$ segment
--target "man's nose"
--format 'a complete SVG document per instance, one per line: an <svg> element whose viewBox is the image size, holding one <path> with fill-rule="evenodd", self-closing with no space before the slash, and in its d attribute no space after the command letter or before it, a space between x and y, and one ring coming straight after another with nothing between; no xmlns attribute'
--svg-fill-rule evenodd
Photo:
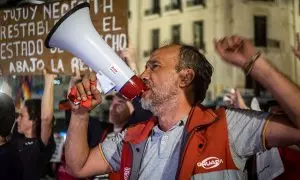
<svg viewBox="0 0 300 180"><path fill-rule="evenodd" d="M144 71L140 76L140 77L145 83L149 78L149 73L147 69L144 70Z"/></svg>

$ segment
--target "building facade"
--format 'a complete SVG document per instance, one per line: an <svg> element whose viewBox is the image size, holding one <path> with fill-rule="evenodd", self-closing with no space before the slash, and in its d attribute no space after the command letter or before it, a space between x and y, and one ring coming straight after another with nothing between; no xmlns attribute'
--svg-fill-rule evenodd
<svg viewBox="0 0 300 180"><path fill-rule="evenodd" d="M214 67L215 70L209 90L209 98L214 98L222 93L224 88L234 87L243 88L253 88L253 84L251 79L246 77L241 70L223 63L214 51L213 39L236 34L249 38L262 53L282 72L295 82L300 83L300 73L296 72L300 68L299 61L293 55L291 48L295 43L295 34L300 31L300 13L299 8L300 4L299 0L145 0L141 1L133 0L129 0L129 41L133 44L137 51L138 66L140 71L142 71L146 62L149 58L151 51L163 45L173 42L180 42L197 47L208 59Z"/></svg>

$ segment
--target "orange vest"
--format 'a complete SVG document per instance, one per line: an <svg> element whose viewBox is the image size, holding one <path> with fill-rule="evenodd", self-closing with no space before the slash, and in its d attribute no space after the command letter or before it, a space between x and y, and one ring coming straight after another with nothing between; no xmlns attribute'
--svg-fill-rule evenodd
<svg viewBox="0 0 300 180"><path fill-rule="evenodd" d="M228 134L225 110L222 108L215 111L215 112L200 105L198 105L192 109L185 125L182 140L183 141L180 153L181 153L177 174L177 179L190 179L194 176L195 179L201 179L210 176L211 179L236 179L238 170L233 161L229 144ZM126 135L123 141L123 146L121 158L120 173L120 179L138 179L138 174L146 142L151 133L152 129L157 123L156 117L144 122L140 123L128 128Z"/></svg>

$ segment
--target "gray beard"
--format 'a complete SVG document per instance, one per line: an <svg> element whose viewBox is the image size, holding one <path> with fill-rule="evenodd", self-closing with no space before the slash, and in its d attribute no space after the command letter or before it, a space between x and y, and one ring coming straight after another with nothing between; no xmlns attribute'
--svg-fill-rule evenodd
<svg viewBox="0 0 300 180"><path fill-rule="evenodd" d="M143 109L151 111L154 114L152 115L158 116L162 113L166 111L172 110L177 104L178 103L177 98L178 91L177 90L173 90L175 91L172 91L167 94L160 96L154 95L156 94L151 94L149 99L147 99L141 98L141 105Z"/></svg>
<svg viewBox="0 0 300 180"><path fill-rule="evenodd" d="M145 100L144 98L141 98L140 102L141 100L141 105L143 109L151 111L154 115L156 113L153 113L157 111L156 110L154 106L153 105L152 100Z"/></svg>
<svg viewBox="0 0 300 180"><path fill-rule="evenodd" d="M158 116L165 111L172 109L176 106L178 102L177 97L179 92L179 88L177 87L178 81L175 76L176 75L170 75L170 76L166 82L161 86L157 88L154 88L149 90L151 94L148 98L149 99L141 98L141 104L143 109L151 111L155 116Z"/></svg>

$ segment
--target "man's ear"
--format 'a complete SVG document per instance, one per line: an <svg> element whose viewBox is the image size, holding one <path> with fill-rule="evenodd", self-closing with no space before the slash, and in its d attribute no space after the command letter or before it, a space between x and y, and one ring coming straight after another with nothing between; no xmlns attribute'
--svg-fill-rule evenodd
<svg viewBox="0 0 300 180"><path fill-rule="evenodd" d="M184 88L189 86L191 84L195 77L195 73L193 69L184 69L179 72L179 77L180 81L179 84L180 88Z"/></svg>

